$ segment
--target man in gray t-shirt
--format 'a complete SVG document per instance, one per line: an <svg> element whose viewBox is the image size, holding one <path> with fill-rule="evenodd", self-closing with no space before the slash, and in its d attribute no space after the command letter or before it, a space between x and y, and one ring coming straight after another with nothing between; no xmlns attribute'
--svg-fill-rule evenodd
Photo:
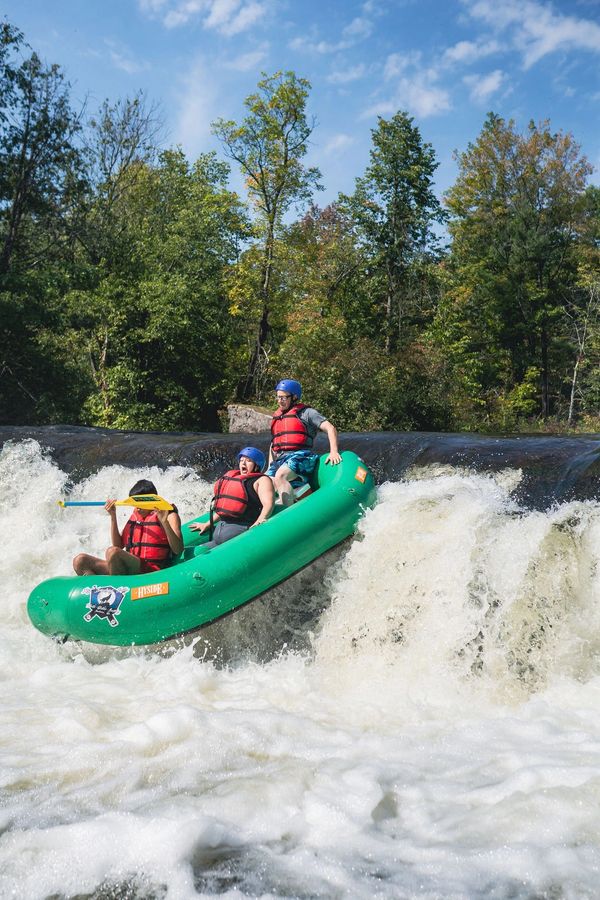
<svg viewBox="0 0 600 900"><path fill-rule="evenodd" d="M266 474L273 478L275 488L284 506L292 505L294 498L292 488L308 481L316 465L319 456L311 450L317 432L322 431L328 435L330 451L326 464L338 465L342 460L338 450L336 429L326 418L313 408L299 404L302 391L300 383L291 379L284 379L277 384L276 391L278 410L274 415L272 425L272 440L269 459L269 467Z"/></svg>

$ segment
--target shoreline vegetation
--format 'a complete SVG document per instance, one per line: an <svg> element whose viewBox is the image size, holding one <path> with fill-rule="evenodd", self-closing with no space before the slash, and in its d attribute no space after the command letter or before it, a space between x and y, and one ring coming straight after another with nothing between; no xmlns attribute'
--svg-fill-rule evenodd
<svg viewBox="0 0 600 900"><path fill-rule="evenodd" d="M457 179L441 199L435 195L436 148L423 141L418 125L403 109L373 127L369 164L355 179L355 190L322 208L316 204L322 174L304 163L315 125L309 113L311 84L293 71L263 74L240 120L212 123L223 151L188 160L180 148L164 146L159 109L141 93L92 109L75 107L66 72L41 60L19 30L4 20L0 30L0 424L74 424L133 430L220 431L225 427L223 412L231 402L271 410L272 386L284 374L300 379L309 402L331 417L340 431L406 430L557 434L600 433L600 188L589 182L593 170L574 137L543 120L519 131L515 123L489 112L475 141L456 153ZM244 197L228 188L232 167L244 175Z"/></svg>
<svg viewBox="0 0 600 900"><path fill-rule="evenodd" d="M554 418L519 421L513 430L500 432L480 427L478 433L488 436L536 436L584 435L588 436L600 435L600 416L582 416L572 425ZM222 433L268 433L272 411L265 406L235 403L219 411ZM462 429L463 434L468 429Z"/></svg>

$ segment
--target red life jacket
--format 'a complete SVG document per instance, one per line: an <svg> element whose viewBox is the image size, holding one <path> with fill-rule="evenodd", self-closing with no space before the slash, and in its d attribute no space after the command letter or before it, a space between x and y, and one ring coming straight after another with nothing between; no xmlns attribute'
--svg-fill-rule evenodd
<svg viewBox="0 0 600 900"><path fill-rule="evenodd" d="M299 412L307 407L303 404L297 403L286 412L273 415L271 426L273 453L277 454L291 452L312 447L313 441L304 422L299 417Z"/></svg>
<svg viewBox="0 0 600 900"><path fill-rule="evenodd" d="M122 538L124 548L128 552L161 568L167 565L171 559L172 553L165 531L158 518L157 511L152 511L145 517L141 515L139 510L135 509L123 529Z"/></svg>
<svg viewBox="0 0 600 900"><path fill-rule="evenodd" d="M255 484L258 478L263 477L261 472L254 472L243 476L239 470L229 470L215 484L213 505L214 511L223 521L232 520L240 524L253 524L260 514L262 504L254 491L248 489Z"/></svg>

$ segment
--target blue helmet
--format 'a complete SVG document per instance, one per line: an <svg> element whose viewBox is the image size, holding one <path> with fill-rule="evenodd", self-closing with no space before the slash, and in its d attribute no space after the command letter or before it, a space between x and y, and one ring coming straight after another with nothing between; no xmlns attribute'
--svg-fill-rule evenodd
<svg viewBox="0 0 600 900"><path fill-rule="evenodd" d="M249 458L258 466L261 471L264 467L266 460L264 453L256 447L244 447L237 455L238 461L243 456Z"/></svg>
<svg viewBox="0 0 600 900"><path fill-rule="evenodd" d="M299 381L288 379L284 379L279 381L275 388L275 391L280 390L295 396L300 400L302 393L302 387Z"/></svg>

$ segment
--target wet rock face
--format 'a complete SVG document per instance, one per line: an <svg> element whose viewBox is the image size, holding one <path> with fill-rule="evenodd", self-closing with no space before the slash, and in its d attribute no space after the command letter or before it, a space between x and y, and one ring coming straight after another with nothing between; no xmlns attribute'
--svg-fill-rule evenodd
<svg viewBox="0 0 600 900"><path fill-rule="evenodd" d="M229 422L229 433L243 433L250 434L269 433L271 424L272 414L255 407L238 404L231 404L227 406Z"/></svg>
<svg viewBox="0 0 600 900"><path fill-rule="evenodd" d="M401 480L414 467L443 465L465 470L497 472L506 469L521 470L522 477L514 493L517 500L528 506L544 509L559 501L600 498L600 435L585 435L570 437L524 436L498 437L467 434L380 432L340 434L340 450L351 449L361 456L371 468L378 483ZM33 439L48 451L59 466L77 480L107 465L118 464L134 469L143 466L189 466L209 482L236 465L237 452L245 446L253 444L268 454L270 435L263 429L259 432L199 433L128 432L106 429L58 425L37 427L17 426L0 426L0 443ZM315 451L322 454L328 450L327 438L320 433L315 442Z"/></svg>
<svg viewBox="0 0 600 900"><path fill-rule="evenodd" d="M194 469L205 479L214 480L226 470L235 467L237 454L241 448L251 444L268 453L271 434L253 435L177 432L128 432L110 429L58 425L54 426L0 426L0 446L9 440L16 441L31 439L38 441L50 454L59 467L76 480L85 477L106 465L120 465L134 469L143 466L188 466Z"/></svg>

